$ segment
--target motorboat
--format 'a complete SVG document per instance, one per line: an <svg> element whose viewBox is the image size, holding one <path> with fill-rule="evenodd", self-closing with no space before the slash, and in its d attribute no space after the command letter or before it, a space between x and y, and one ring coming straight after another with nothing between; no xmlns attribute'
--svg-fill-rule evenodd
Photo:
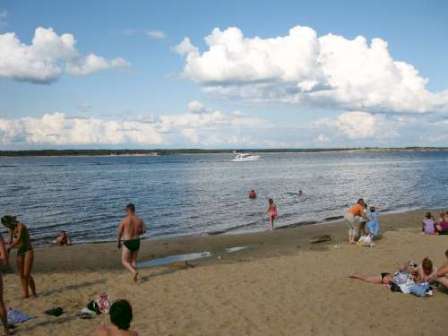
<svg viewBox="0 0 448 336"><path fill-rule="evenodd" d="M233 152L233 153L235 156L233 160L231 160L235 162L250 161L254 161L259 159L260 157L261 156L249 153L243 153Z"/></svg>

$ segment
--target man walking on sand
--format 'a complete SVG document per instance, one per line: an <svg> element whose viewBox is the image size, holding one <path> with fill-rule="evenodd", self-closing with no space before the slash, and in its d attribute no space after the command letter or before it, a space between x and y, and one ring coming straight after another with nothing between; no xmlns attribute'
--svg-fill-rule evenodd
<svg viewBox="0 0 448 336"><path fill-rule="evenodd" d="M133 274L133 279L136 283L138 279L138 274L136 266L136 263L140 246L140 237L145 231L145 227L144 223L135 213L135 205L131 203L126 206L127 215L121 222L118 229L118 249L122 248L122 265Z"/></svg>

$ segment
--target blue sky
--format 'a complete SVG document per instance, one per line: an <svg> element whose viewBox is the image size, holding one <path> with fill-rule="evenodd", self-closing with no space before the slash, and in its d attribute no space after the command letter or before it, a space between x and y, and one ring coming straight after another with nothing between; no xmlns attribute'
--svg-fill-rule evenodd
<svg viewBox="0 0 448 336"><path fill-rule="evenodd" d="M443 1L142 1L0 1L0 119L0 149L66 147L233 147L295 147L448 145L446 132L448 109L448 68L446 58L448 51L448 3ZM76 45L60 43L59 39L68 32L76 41ZM39 26L44 42L33 47L32 40ZM187 37L191 48L182 52L175 48ZM211 35L214 28L219 28L212 43L206 44L204 38ZM396 62L403 62L419 71L412 74ZM379 43L372 49L372 38L380 38L388 44ZM291 35L289 30L298 26L312 28L299 30ZM88 63L87 54L102 58ZM286 38L271 45L271 38ZM363 36L365 41L352 42L358 36ZM432 131L419 132L422 126Z"/></svg>

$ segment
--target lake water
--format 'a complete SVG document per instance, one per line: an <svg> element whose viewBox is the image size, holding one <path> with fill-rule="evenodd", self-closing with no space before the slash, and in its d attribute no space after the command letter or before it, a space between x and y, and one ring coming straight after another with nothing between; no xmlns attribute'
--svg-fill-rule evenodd
<svg viewBox="0 0 448 336"><path fill-rule="evenodd" d="M0 158L0 210L2 214L18 214L23 222L29 226L33 237L39 243L49 242L59 230L69 231L75 242L114 240L117 226L124 213L123 208L129 202L135 203L138 213L149 226L148 237L164 237L191 234L238 232L264 230L267 224L265 213L268 198L272 197L277 203L280 215L277 224L281 226L329 220L343 215L344 209L360 197L364 197L369 204L378 206L382 212L398 211L420 208L448 208L448 152L323 152L319 153L264 153L258 161L246 162L232 162L232 154L176 155L153 157L38 157ZM258 194L257 200L249 200L246 193L253 188ZM298 196L298 190L303 190L304 196Z"/></svg>

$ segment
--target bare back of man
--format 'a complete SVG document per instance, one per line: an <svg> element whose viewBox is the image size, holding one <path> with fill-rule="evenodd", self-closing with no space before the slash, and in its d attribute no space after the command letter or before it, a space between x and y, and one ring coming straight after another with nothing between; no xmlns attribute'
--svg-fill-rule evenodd
<svg viewBox="0 0 448 336"><path fill-rule="evenodd" d="M127 215L122 221L119 226L118 233L118 244L119 248L122 248L122 265L132 273L134 281L138 281L138 275L136 263L140 246L140 235L144 233L145 230L144 223L135 213L135 207L131 204L126 207Z"/></svg>

